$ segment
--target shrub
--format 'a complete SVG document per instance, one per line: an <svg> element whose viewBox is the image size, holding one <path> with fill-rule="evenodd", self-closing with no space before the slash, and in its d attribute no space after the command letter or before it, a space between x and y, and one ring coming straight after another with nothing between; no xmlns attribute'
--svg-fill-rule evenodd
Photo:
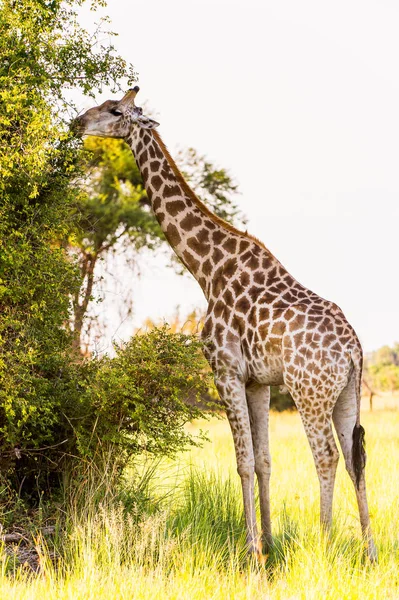
<svg viewBox="0 0 399 600"><path fill-rule="evenodd" d="M165 327L134 338L116 349L116 356L84 362L70 362L54 371L50 387L52 395L51 402L46 401L49 383L48 372L41 391L43 406L33 404L29 398L25 399L26 410L16 416L15 403L2 403L0 410L2 429L1 449L3 458L2 469L3 480L33 504L44 493L53 493L59 489L64 473L78 470L81 462L101 459L104 454L114 453L116 475L120 474L131 457L144 450L155 454L170 455L188 446L199 443L200 438L193 438L183 429L186 423L204 414L195 403L187 404L184 398L202 396L209 384L209 376L204 369L204 359L200 350L200 342L193 336L179 333L170 334Z"/></svg>
<svg viewBox="0 0 399 600"><path fill-rule="evenodd" d="M127 343L117 349L116 357L103 359L96 375L94 387L94 403L107 430L100 433L101 439L107 439L133 452L146 451L165 454L172 453L194 440L183 430L185 424L203 414L196 404L189 404L185 401L188 396L197 398L207 390L209 385L209 377L205 369L205 361L201 352L201 343L195 336L168 332L167 327L159 328L142 335L136 335Z"/></svg>

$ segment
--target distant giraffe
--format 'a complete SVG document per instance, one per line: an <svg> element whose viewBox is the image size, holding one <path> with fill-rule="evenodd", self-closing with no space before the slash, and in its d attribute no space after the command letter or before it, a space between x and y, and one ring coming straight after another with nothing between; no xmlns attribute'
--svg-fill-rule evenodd
<svg viewBox="0 0 399 600"><path fill-rule="evenodd" d="M313 455L320 484L321 522L326 529L331 527L333 490L339 454L333 436L332 421L336 429L348 472L354 484L359 508L361 524L370 559L376 560L376 549L371 534L364 473L365 455L363 446L364 430L360 424L360 394L362 367L362 349L356 334L337 305L320 297L297 282L263 244L251 235L241 232L212 213L196 196L186 183L155 128L159 124L142 114L142 109L135 106L134 99L139 89L137 85L119 101L109 101L89 110L75 121L80 134L122 138L129 144L137 162L155 215L168 241L177 255L199 283L209 304L203 331L204 351L213 371L217 388L224 404L234 440L237 468L242 485L248 549L261 558L262 547L257 528L254 495L254 472L258 478L261 513L262 540L266 548L272 544L269 496L270 461L268 432L270 385L284 384L290 392L300 413Z"/></svg>

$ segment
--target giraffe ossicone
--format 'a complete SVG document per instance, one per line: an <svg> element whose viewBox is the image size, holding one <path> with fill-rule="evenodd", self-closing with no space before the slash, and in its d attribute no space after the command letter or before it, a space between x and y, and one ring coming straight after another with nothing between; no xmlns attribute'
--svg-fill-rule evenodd
<svg viewBox="0 0 399 600"><path fill-rule="evenodd" d="M224 404L233 435L238 472L241 477L248 549L260 557L262 552L261 542L267 548L272 542L269 493L271 467L268 432L270 385L284 386L292 395L301 417L313 455L320 485L320 518L324 529L331 527L334 480L339 456L332 429L334 423L348 472L355 488L363 533L369 558L376 561L376 550L371 533L364 472L365 456L363 444L364 431L360 424L360 396L362 365L362 349L355 332L338 306L322 298L297 282L261 242L246 232L240 231L215 215L197 198L184 179L156 130L158 123L143 114L134 101L139 88L133 88L119 101L109 101L89 110L76 120L81 134L123 138L131 148L141 173L153 211L168 241L180 259L197 280L209 304L203 331L204 351L214 373L217 388ZM255 510L254 475L258 480L261 517L261 534L258 533Z"/></svg>

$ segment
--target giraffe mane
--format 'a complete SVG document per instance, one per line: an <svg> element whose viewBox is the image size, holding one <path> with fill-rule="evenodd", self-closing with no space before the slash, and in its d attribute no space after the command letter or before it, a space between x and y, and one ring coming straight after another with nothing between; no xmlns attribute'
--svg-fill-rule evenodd
<svg viewBox="0 0 399 600"><path fill-rule="evenodd" d="M174 174L178 180L184 191L188 196L194 202L201 212L211 219L215 223L223 227L229 231L254 242L263 249L269 252L263 243L259 239L252 235L238 229L214 213L203 203L189 186L168 150L160 135L157 131L152 130L152 134L160 146Z"/></svg>

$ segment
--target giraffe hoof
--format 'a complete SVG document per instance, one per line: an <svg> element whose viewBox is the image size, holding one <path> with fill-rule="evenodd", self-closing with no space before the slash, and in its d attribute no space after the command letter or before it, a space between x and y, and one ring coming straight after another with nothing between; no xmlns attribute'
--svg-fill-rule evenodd
<svg viewBox="0 0 399 600"><path fill-rule="evenodd" d="M251 544L248 549L248 557L249 559L255 561L253 562L259 566L264 566L267 560L268 556L268 554L263 554L262 549L262 545L259 541L257 544Z"/></svg>
<svg viewBox="0 0 399 600"><path fill-rule="evenodd" d="M261 566L265 566L266 562L268 558L268 554L259 553L257 557L258 564Z"/></svg>
<svg viewBox="0 0 399 600"><path fill-rule="evenodd" d="M273 546L273 539L271 534L267 534L262 536L262 552L268 556Z"/></svg>

